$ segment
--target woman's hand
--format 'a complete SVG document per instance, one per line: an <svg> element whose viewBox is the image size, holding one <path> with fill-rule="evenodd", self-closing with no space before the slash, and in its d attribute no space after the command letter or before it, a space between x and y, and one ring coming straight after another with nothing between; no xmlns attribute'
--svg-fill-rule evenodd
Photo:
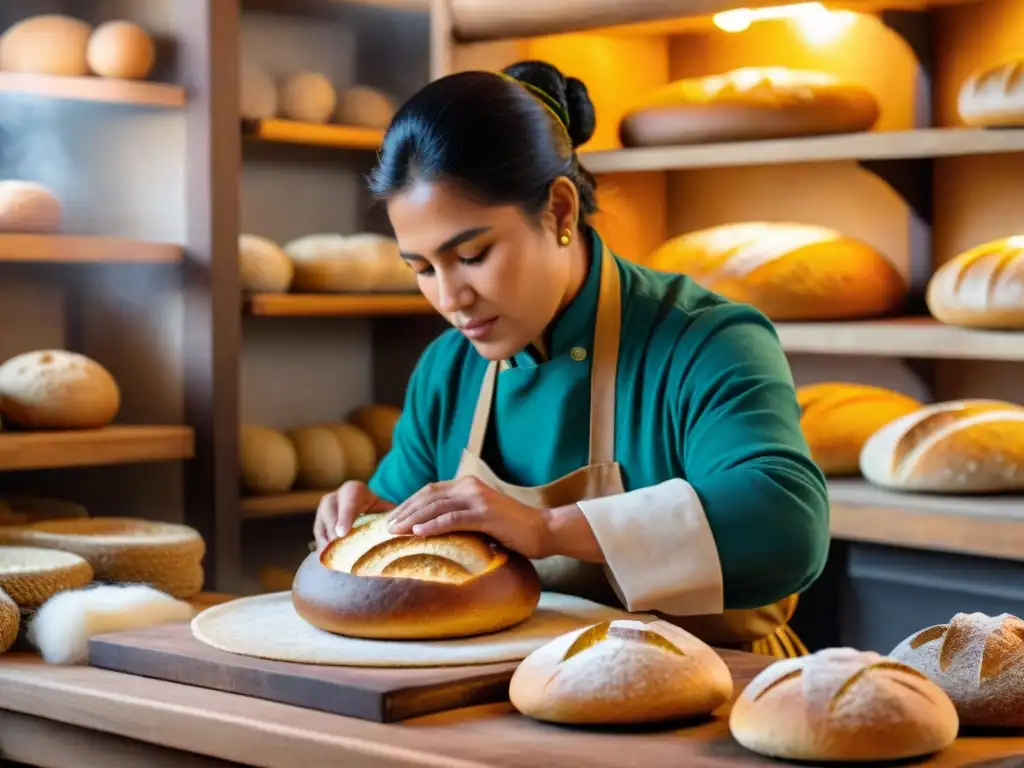
<svg viewBox="0 0 1024 768"><path fill-rule="evenodd" d="M402 535L428 536L457 531L472 531L489 535L506 547L532 559L539 559L548 555L546 511L523 504L491 488L474 477L467 476L453 481L434 483L425 487L394 508L390 516L390 532Z"/></svg>
<svg viewBox="0 0 1024 768"><path fill-rule="evenodd" d="M314 524L314 532L318 552L334 538L343 536L350 531L356 519L362 515L387 512L394 508L391 504L377 497L363 482L350 481L343 484L339 489L324 496L319 504Z"/></svg>

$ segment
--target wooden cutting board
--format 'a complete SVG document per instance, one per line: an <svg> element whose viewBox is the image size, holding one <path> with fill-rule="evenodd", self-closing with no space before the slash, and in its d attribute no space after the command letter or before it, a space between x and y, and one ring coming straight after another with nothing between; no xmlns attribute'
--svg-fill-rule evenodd
<svg viewBox="0 0 1024 768"><path fill-rule="evenodd" d="M188 622L96 636L89 641L89 662L94 667L247 696L378 722L393 722L452 709L507 700L509 682L518 662L454 667L390 669L309 665L260 659L219 651L193 638Z"/></svg>

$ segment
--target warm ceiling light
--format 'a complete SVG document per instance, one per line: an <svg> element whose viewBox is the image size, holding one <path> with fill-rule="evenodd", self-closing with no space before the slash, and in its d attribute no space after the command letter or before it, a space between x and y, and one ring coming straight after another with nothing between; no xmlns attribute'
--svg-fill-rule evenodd
<svg viewBox="0 0 1024 768"><path fill-rule="evenodd" d="M721 30L734 33L744 31L755 21L774 20L787 20L793 22L810 42L828 42L847 27L855 17L855 13L848 11L831 11L819 2L808 2L795 4L758 8L738 8L718 13L713 16L713 23Z"/></svg>

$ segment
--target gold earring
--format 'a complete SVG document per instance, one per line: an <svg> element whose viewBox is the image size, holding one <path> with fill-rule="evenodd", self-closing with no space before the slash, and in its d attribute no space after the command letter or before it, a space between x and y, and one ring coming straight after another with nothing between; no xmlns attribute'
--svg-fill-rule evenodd
<svg viewBox="0 0 1024 768"><path fill-rule="evenodd" d="M561 246L565 247L570 244L572 239L572 235L570 230L566 229L559 237L559 242Z"/></svg>

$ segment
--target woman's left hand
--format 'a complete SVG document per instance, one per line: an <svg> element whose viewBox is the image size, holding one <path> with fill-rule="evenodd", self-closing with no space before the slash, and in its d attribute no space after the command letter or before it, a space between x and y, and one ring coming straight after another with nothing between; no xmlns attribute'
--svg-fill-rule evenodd
<svg viewBox="0 0 1024 768"><path fill-rule="evenodd" d="M545 511L519 502L497 491L475 478L467 476L456 480L429 484L395 508L389 515L391 532L400 535L430 536L457 531L472 531L489 535L506 547L532 559L545 557L547 524Z"/></svg>

